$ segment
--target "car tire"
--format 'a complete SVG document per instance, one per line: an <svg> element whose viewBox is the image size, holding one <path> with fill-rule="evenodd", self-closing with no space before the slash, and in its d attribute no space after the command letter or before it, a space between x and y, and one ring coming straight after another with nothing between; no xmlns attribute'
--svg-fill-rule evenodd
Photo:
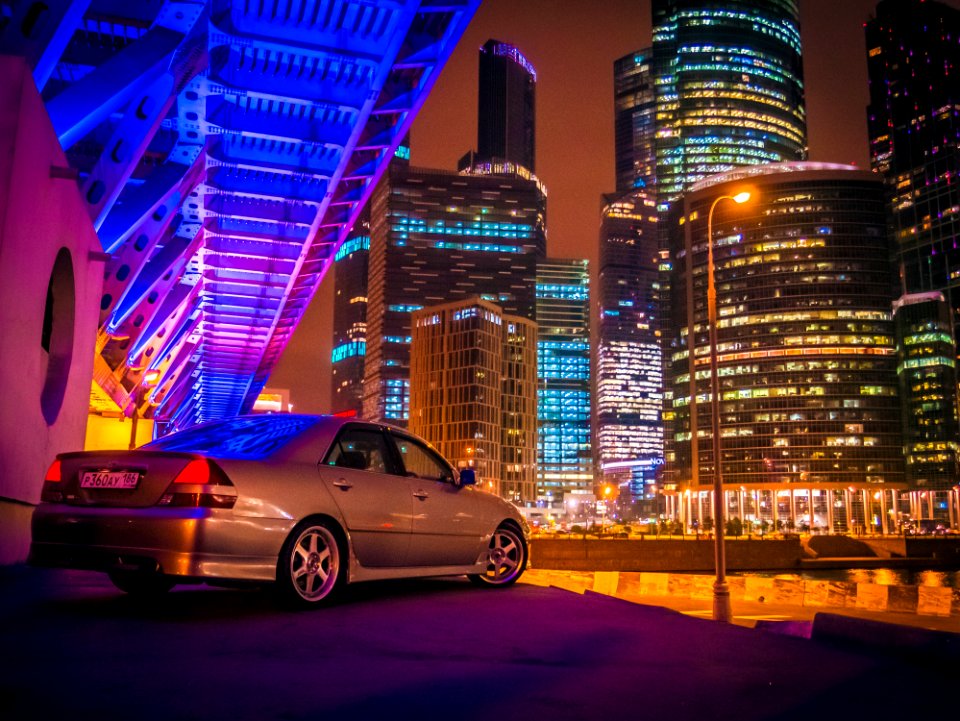
<svg viewBox="0 0 960 721"><path fill-rule="evenodd" d="M483 573L468 576L469 580L477 585L487 587L502 587L514 584L524 572L526 566L528 554L527 545L523 536L520 532L510 525L504 525L497 528L491 538L485 561L487 567Z"/></svg>
<svg viewBox="0 0 960 721"><path fill-rule="evenodd" d="M328 604L334 600L345 585L347 551L337 539L337 535L328 523L316 519L300 524L289 536L280 554L277 575L278 589L283 600L296 607L307 608Z"/></svg>
<svg viewBox="0 0 960 721"><path fill-rule="evenodd" d="M159 573L139 571L111 571L107 574L114 586L128 595L145 598L159 596L169 592L176 584L174 580L169 577Z"/></svg>

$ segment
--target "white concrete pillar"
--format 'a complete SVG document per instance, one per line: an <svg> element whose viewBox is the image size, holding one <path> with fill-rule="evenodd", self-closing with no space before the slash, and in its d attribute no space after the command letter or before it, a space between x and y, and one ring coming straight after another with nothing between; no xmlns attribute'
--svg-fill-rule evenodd
<svg viewBox="0 0 960 721"><path fill-rule="evenodd" d="M773 505L772 509L773 515L773 529L774 531L778 530L779 510L778 506L779 504L778 490L774 487L771 492Z"/></svg>
<svg viewBox="0 0 960 721"><path fill-rule="evenodd" d="M851 532L854 520L853 519L852 511L853 509L852 494L849 488L844 488L843 491L844 509L845 515L845 529L848 533Z"/></svg>
<svg viewBox="0 0 960 721"><path fill-rule="evenodd" d="M889 521L886 504L886 490L882 489L880 492L880 511L881 533L884 535L888 535L889 531Z"/></svg>
<svg viewBox="0 0 960 721"><path fill-rule="evenodd" d="M832 489L828 488L825 492L827 501L826 505L827 513L827 517L828 533L832 534L834 531L834 518L833 514L834 504L834 493Z"/></svg>

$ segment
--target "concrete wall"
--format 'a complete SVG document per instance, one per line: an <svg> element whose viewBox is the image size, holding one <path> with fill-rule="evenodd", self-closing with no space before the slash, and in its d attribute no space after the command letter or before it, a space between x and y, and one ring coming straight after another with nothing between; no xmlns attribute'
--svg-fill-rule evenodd
<svg viewBox="0 0 960 721"><path fill-rule="evenodd" d="M25 558L29 537L26 508L38 501L43 475L58 452L82 449L89 401L103 270L100 244L82 203L80 193L25 62L21 58L0 56L0 340L0 564ZM48 309L48 288L52 288L53 300ZM49 322L44 335L45 314Z"/></svg>
<svg viewBox="0 0 960 721"><path fill-rule="evenodd" d="M655 540L612 539L608 540L571 538L562 540L537 538L531 542L531 565L536 568L575 571L708 571L714 569L714 544L712 540ZM798 567L802 554L799 538L783 540L727 540L725 544L728 570L742 570L790 569Z"/></svg>
<svg viewBox="0 0 960 721"><path fill-rule="evenodd" d="M813 581L796 578L766 578L729 576L730 600L760 602L821 608L854 608L873 611L892 611L934 616L960 616L960 589L928 586L900 586L847 582ZM581 593L589 590L630 600L641 600L664 596L712 600L714 575L706 575L644 572L577 572L531 569L524 574L523 581L537 585L554 586Z"/></svg>

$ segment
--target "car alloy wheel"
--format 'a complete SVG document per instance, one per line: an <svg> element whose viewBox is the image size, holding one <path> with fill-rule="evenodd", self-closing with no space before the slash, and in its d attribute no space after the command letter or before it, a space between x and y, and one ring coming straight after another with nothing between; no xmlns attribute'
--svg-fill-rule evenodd
<svg viewBox="0 0 960 721"><path fill-rule="evenodd" d="M288 540L281 561L281 582L289 598L301 604L311 605L317 604L330 598L339 587L342 573L340 549L335 536L329 528L321 523L311 523L294 532Z"/></svg>
<svg viewBox="0 0 960 721"><path fill-rule="evenodd" d="M494 532L487 551L486 566L484 573L469 577L473 581L481 585L500 586L510 585L516 582L525 570L527 553L526 544L521 534L509 526L501 526Z"/></svg>

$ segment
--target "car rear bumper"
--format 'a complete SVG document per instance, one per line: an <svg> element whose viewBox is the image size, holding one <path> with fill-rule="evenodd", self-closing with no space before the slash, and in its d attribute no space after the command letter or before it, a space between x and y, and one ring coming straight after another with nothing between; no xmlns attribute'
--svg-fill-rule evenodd
<svg viewBox="0 0 960 721"><path fill-rule="evenodd" d="M185 578L275 581L278 554L294 522L283 519L236 517L230 510L198 508L153 508L135 509L69 506L56 504L42 504L35 509L32 520L32 540L28 562L40 566L106 571L119 570L148 570Z"/></svg>

